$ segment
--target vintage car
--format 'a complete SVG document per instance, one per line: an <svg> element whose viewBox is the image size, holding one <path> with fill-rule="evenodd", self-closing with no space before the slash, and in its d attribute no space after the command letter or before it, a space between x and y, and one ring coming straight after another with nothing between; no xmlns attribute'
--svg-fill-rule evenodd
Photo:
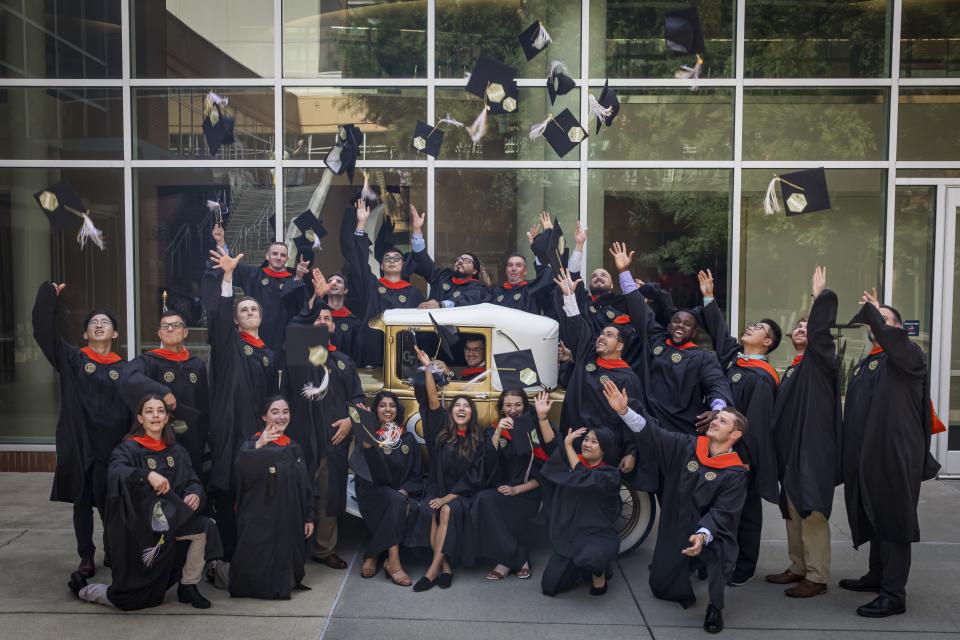
<svg viewBox="0 0 960 640"><path fill-rule="evenodd" d="M385 388L397 394L405 409L405 427L422 443L421 421L411 382L418 361L413 349L414 343L429 354L440 354L442 360L449 359L438 346L438 339L431 316L439 326L456 327L460 344L454 348L454 362L445 362L455 374L466 366L463 354L463 344L473 338L482 338L485 350L484 362L492 366L495 354L531 349L542 384L550 390L554 403L550 419L556 426L564 391L557 388L558 372L557 354L559 327L554 319L490 304L471 306L432 310L410 309L389 310L369 324L384 333L384 365L382 369L360 369L365 393L370 397ZM652 495L622 484L617 526L621 540L621 555L628 552L643 542L652 530L656 513L656 503ZM489 424L496 416L496 404L503 387L496 369L468 380L452 380L442 391L448 397L462 393L472 398L477 406L480 424ZM351 477L348 493L348 512L359 516ZM532 396L540 387L531 387L526 390Z"/></svg>

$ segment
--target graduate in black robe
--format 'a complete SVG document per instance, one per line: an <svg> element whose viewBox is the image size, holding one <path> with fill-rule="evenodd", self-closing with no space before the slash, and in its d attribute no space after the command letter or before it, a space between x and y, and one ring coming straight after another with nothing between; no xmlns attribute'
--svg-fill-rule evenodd
<svg viewBox="0 0 960 640"><path fill-rule="evenodd" d="M279 378L275 354L258 335L263 310L255 298L243 297L234 305L233 286L233 272L243 255L232 257L213 252L210 259L223 274L219 280L215 272L205 273L201 287L207 318L211 382L210 405L210 443L212 462L208 483L226 560L231 560L235 542L233 464L240 445L259 430L261 410L264 400L279 391Z"/></svg>
<svg viewBox="0 0 960 640"><path fill-rule="evenodd" d="M326 278L318 268L312 270L309 282L283 296L284 304L293 305L298 311L290 320L299 324L313 324L321 308L329 309L334 322L334 328L329 340L339 351L355 360L360 351L361 320L345 305L345 297L349 290L346 285L346 276L337 272Z"/></svg>
<svg viewBox="0 0 960 640"><path fill-rule="evenodd" d="M438 268L427 251L422 229L426 213L420 214L411 205L411 265L413 272L424 278L430 285L429 299L425 302L426 308L455 307L484 303L491 300L489 289L480 279L482 268L479 258L475 253L464 252L455 260L453 268Z"/></svg>
<svg viewBox="0 0 960 640"><path fill-rule="evenodd" d="M346 209L341 229L354 229L353 234L341 233L341 252L351 268L351 284L352 300L351 307L360 321L359 353L354 356L360 366L382 367L384 338L383 333L367 326L370 320L378 317L386 310L402 308L417 308L425 299L422 293L408 281L402 278L404 259L400 251L391 247L384 250L380 260L381 277L375 276L369 264L370 242L363 228L369 216L369 210L361 198L355 208Z"/></svg>
<svg viewBox="0 0 960 640"><path fill-rule="evenodd" d="M130 435L112 453L109 466L106 524L111 542L112 562L112 584L89 584L79 571L72 574L68 585L78 598L128 611L161 605L168 588L179 581L178 600L198 608L210 608L210 602L200 594L197 586L202 576L209 521L198 513L205 498L201 483L191 466L188 452L175 441L165 404L159 396L147 395L137 408L137 423Z"/></svg>
<svg viewBox="0 0 960 640"><path fill-rule="evenodd" d="M856 365L847 388L843 429L843 476L846 507L854 547L870 542L869 570L862 578L840 580L841 588L857 591L875 591L879 594L875 600L858 608L856 613L868 617L884 617L905 612L906 587L911 561L911 544L920 539L917 511L921 482L934 476L939 467L930 455L932 412L927 385L927 366L921 349L910 340L897 309L878 303L875 288L872 293L865 292L861 310L850 323L867 323L873 350Z"/></svg>
<svg viewBox="0 0 960 640"><path fill-rule="evenodd" d="M738 522L747 494L748 469L734 450L735 444L748 430L748 424L743 414L730 407L718 412L703 436L697 436L664 430L653 420L628 408L628 397L612 383L605 385L605 394L611 406L635 434L641 453L653 454L664 474L661 492L661 510L656 544L650 569L649 584L656 597L677 602L686 609L697 601L690 582L693 558L700 558L707 566L710 600L707 606L704 629L715 633L723 630L724 586L733 574L738 554L737 536Z"/></svg>
<svg viewBox="0 0 960 640"><path fill-rule="evenodd" d="M522 580L532 576L526 539L530 524L540 509L541 498L539 477L541 468L555 445L555 434L548 418L550 403L548 394L541 391L532 407L523 389L509 389L502 392L497 404L499 418L493 425L493 433L485 441L486 487L476 493L471 505L467 547L470 565L477 558L484 558L496 563L486 576L487 580L502 580L513 571Z"/></svg>
<svg viewBox="0 0 960 640"><path fill-rule="evenodd" d="M433 559L426 573L414 586L414 591L426 591L435 585L446 589L452 584L453 567L461 563L466 536L467 517L473 496L484 485L484 435L478 423L477 410L472 400L464 395L455 395L448 410L443 408L433 375L425 375L425 386L416 388L425 441L429 454L429 468L421 509L433 511L430 535ZM415 347L418 358L425 371L429 370L431 358L421 350Z"/></svg>
<svg viewBox="0 0 960 640"><path fill-rule="evenodd" d="M267 599L289 599L291 591L301 585L305 573L306 541L313 533L314 501L312 486L299 445L284 434L290 419L290 409L284 397L276 396L267 400L264 416L264 429L243 443L235 461L237 481L237 548L229 568L229 589L231 596Z"/></svg>
<svg viewBox="0 0 960 640"><path fill-rule="evenodd" d="M56 432L56 464L50 500L73 503L73 523L80 563L79 570L84 577L92 577L96 573L93 512L96 507L103 521L106 495L107 469L112 451L122 440L129 429L130 413L120 398L118 382L127 364L112 349L112 341L118 337L116 319L108 310L92 310L84 320L84 338L88 345L79 349L64 340L63 319L57 297L67 285L45 282L39 287L32 313L33 335L43 354L57 372L60 385L60 406ZM105 554L109 556L108 540L104 537Z"/></svg>
<svg viewBox="0 0 960 640"><path fill-rule="evenodd" d="M189 333L185 320L179 312L172 310L161 313L158 331L161 347L142 354L127 364L120 382L120 391L128 406L135 410L138 401L148 394L155 394L162 397L173 415L171 423L178 442L189 452L194 470L202 477L203 455L207 446L209 426L209 393L207 371L204 361L196 355L192 355L183 343Z"/></svg>
<svg viewBox="0 0 960 640"><path fill-rule="evenodd" d="M372 400L372 410L379 427L373 434L377 442L358 438L351 457L351 465L355 474L355 484L358 507L371 538L364 551L364 559L361 569L361 577L370 578L376 575L382 555L388 555L383 564L385 576L399 586L410 586L413 582L403 568L400 557L400 548L428 548L433 511L422 507L424 480L423 460L415 436L404 428L404 410L398 396L391 391L381 391Z"/></svg>
<svg viewBox="0 0 960 640"><path fill-rule="evenodd" d="M735 586L742 585L754 575L759 555L762 530L762 499L778 505L779 492L776 453L772 439L773 415L776 391L781 379L768 360L768 355L778 347L782 336L780 326L772 319L764 318L747 326L739 342L731 336L721 309L713 297L713 276L709 270L698 273L704 305L701 311L704 327L712 340L717 358L725 370L732 390L734 406L746 416L750 428L736 446L737 452L749 469L748 491L737 535L739 550L736 568L730 582Z"/></svg>
<svg viewBox="0 0 960 640"><path fill-rule="evenodd" d="M510 254L505 261L505 270L506 280L501 284L494 286L491 290L491 302L498 305L535 314L539 314L545 306L549 305L551 301L550 294L554 286L552 269L548 265L536 268L537 272L534 280L529 282L526 279L528 268L526 258L520 254Z"/></svg>
<svg viewBox="0 0 960 640"><path fill-rule="evenodd" d="M592 580L590 595L604 595L607 590L607 581L612 575L609 565L618 557L620 542L614 525L619 505L620 475L616 465L620 458L614 434L604 427L589 428L568 429L562 446L557 446L541 470L540 477L549 507L549 531L552 553L541 579L542 593L551 596L572 589L583 576ZM574 445L581 437L579 454Z"/></svg>
<svg viewBox="0 0 960 640"><path fill-rule="evenodd" d="M829 519L833 504L834 490L840 480L840 408L839 370L841 362L837 354L831 328L835 324L838 304L836 293L826 288L826 270L817 266L813 279L813 304L808 318L799 321L791 336L797 355L784 374L775 402L773 434L781 486L780 508L787 525L788 553L792 564L783 573L765 576L773 584L799 583L784 592L791 597L810 597L826 591L830 565L830 536Z"/></svg>

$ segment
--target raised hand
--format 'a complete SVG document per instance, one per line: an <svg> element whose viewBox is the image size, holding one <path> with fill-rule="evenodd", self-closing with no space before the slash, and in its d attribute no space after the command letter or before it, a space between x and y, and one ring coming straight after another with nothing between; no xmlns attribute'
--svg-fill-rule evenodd
<svg viewBox="0 0 960 640"><path fill-rule="evenodd" d="M614 382L608 379L603 384L603 393L609 405L617 414L621 415L627 412L629 400L625 388L619 389Z"/></svg>
<svg viewBox="0 0 960 640"><path fill-rule="evenodd" d="M505 430L509 431L513 429L514 427L513 419L509 417L504 417L499 420L497 426L497 431Z"/></svg>
<svg viewBox="0 0 960 640"><path fill-rule="evenodd" d="M422 230L426 215L426 213L420 214L412 203L410 206L410 220L411 232L414 234L422 234Z"/></svg>
<svg viewBox="0 0 960 640"><path fill-rule="evenodd" d="M536 223L530 227L530 228L527 232L528 244L532 245L537 235L539 235L541 227L540 223Z"/></svg>
<svg viewBox="0 0 960 640"><path fill-rule="evenodd" d="M587 234L588 228L582 225L579 220L576 224L575 233L574 235L576 248L581 251L587 240Z"/></svg>
<svg viewBox="0 0 960 640"><path fill-rule="evenodd" d="M424 367L429 367L430 363L430 356L418 347L419 346L414 345L414 350L420 364Z"/></svg>
<svg viewBox="0 0 960 640"><path fill-rule="evenodd" d="M628 252L627 249L626 244L621 242L614 242L609 250L610 255L614 258L616 268L620 272L628 271L631 263L635 254L635 251Z"/></svg>
<svg viewBox="0 0 960 640"><path fill-rule="evenodd" d="M537 395L534 401L534 407L539 420L543 420L547 419L552 402L549 397L549 394L545 391L541 391Z"/></svg>
<svg viewBox="0 0 960 640"><path fill-rule="evenodd" d="M812 277L812 293L814 298L816 299L826 287L826 267L817 266Z"/></svg>
<svg viewBox="0 0 960 640"><path fill-rule="evenodd" d="M554 281L565 296L573 294L577 286L583 282L580 278L573 282L569 270L565 268L561 268L560 275L554 278Z"/></svg>
<svg viewBox="0 0 960 640"><path fill-rule="evenodd" d="M553 224L551 216L549 212L543 211L540 214L540 224L545 231L549 230L553 228Z"/></svg>
<svg viewBox="0 0 960 640"><path fill-rule="evenodd" d="M879 309L880 305L877 290L875 286L871 291L864 291L860 304L871 304L875 307Z"/></svg>
<svg viewBox="0 0 960 640"><path fill-rule="evenodd" d="M572 352L562 341L558 341L558 362L563 363L569 362L572 358Z"/></svg>
<svg viewBox="0 0 960 640"><path fill-rule="evenodd" d="M59 296L65 287L66 287L66 283L51 283L53 286L55 290L55 295Z"/></svg>
<svg viewBox="0 0 960 640"><path fill-rule="evenodd" d="M704 298L714 298L714 279L711 270L707 269L706 271L698 271L698 278L701 292Z"/></svg>
<svg viewBox="0 0 960 640"><path fill-rule="evenodd" d="M357 230L362 230L370 214L370 211L366 203L364 198L360 198L356 203L356 208Z"/></svg>
<svg viewBox="0 0 960 640"><path fill-rule="evenodd" d="M298 281L302 280L309 272L310 261L305 259L302 255L301 258L297 265L296 269L295 280Z"/></svg>
<svg viewBox="0 0 960 640"><path fill-rule="evenodd" d="M314 268L312 272L312 278L314 290L314 295L319 298L323 297L328 293L330 286L319 268Z"/></svg>
<svg viewBox="0 0 960 640"><path fill-rule="evenodd" d="M221 252L216 250L211 250L209 254L213 268L222 270L225 276L233 272L245 254L239 254L233 257L225 255Z"/></svg>
<svg viewBox="0 0 960 640"><path fill-rule="evenodd" d="M565 435L564 442L565 446L572 447L574 442L579 438L583 436L589 430L585 427L582 427L575 430L569 428L566 437Z"/></svg>

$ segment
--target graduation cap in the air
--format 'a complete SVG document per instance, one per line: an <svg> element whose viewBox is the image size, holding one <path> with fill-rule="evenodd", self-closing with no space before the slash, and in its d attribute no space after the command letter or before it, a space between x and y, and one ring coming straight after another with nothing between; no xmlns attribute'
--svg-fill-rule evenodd
<svg viewBox="0 0 960 640"><path fill-rule="evenodd" d="M321 221L316 217L312 211L308 209L302 213L293 220L294 225L301 231L302 237L309 245L312 250L321 250L321 240L328 234ZM301 244L302 243L298 243L298 248Z"/></svg>
<svg viewBox="0 0 960 640"><path fill-rule="evenodd" d="M103 234L93 223L89 211L68 181L61 181L46 188L34 194L35 199L46 215L54 230L68 232L77 231L76 238L82 249L89 239L102 250L104 246Z"/></svg>
<svg viewBox="0 0 960 640"><path fill-rule="evenodd" d="M548 237L547 256L547 262L552 268L557 275L568 263L569 251L566 245L565 237L558 219L555 217L553 225Z"/></svg>
<svg viewBox="0 0 960 640"><path fill-rule="evenodd" d="M444 137L444 132L436 126L431 126L423 121L417 121L412 140L412 147L419 152L424 153L435 158L438 156ZM399 193L399 186L397 190Z"/></svg>
<svg viewBox="0 0 960 640"><path fill-rule="evenodd" d="M284 343L286 362L288 366L310 366L319 367L324 365L328 356L329 334L326 325L315 326L311 324L291 324L286 331Z"/></svg>
<svg viewBox="0 0 960 640"><path fill-rule="evenodd" d="M502 390L515 389L522 389L535 386L542 385L531 349L526 349L513 352L494 354L495 365L500 381Z"/></svg>
<svg viewBox="0 0 960 640"><path fill-rule="evenodd" d="M779 183L783 201L786 206L786 215L795 215L830 209L829 193L824 168L815 168L781 175L774 175L768 186L764 202L764 210L768 215L778 213L783 210L783 205L777 197L777 184Z"/></svg>
<svg viewBox="0 0 960 640"><path fill-rule="evenodd" d="M519 91L516 81L517 69L481 53L474 67L466 86L466 91L484 100L492 114L512 113L516 111L518 105Z"/></svg>
<svg viewBox="0 0 960 640"><path fill-rule="evenodd" d="M706 52L704 38L696 6L667 12L665 16L664 29L666 45L673 52L683 55L694 55L696 61L694 66L683 65L674 75L679 79L693 79L694 83L692 89L696 89L696 81L700 76Z"/></svg>
<svg viewBox="0 0 960 640"><path fill-rule="evenodd" d="M230 213L229 207L228 207L216 200L206 200L206 206L212 218L213 224L225 227L229 221Z"/></svg>
<svg viewBox="0 0 960 640"><path fill-rule="evenodd" d="M432 314L428 314L434 327L438 340L438 355L441 348L449 359L451 364L453 363L455 358L453 350L459 343L459 333L457 329L448 325L439 325Z"/></svg>
<svg viewBox="0 0 960 640"><path fill-rule="evenodd" d="M357 148L352 145L345 144L339 139L331 148L324 159L324 164L337 176L342 175L346 173L351 184L353 181L357 158Z"/></svg>
<svg viewBox="0 0 960 640"><path fill-rule="evenodd" d="M620 109L620 103L616 91L609 87L609 81L607 80L600 95L599 99L595 98L591 94L589 98L590 109L596 118L596 134L600 132L602 125L611 126L613 121L619 113Z"/></svg>
<svg viewBox="0 0 960 640"><path fill-rule="evenodd" d="M171 427L176 434L181 434L186 432L191 428L197 428L202 414L199 410L182 402L177 402L176 408L172 410L172 414Z"/></svg>
<svg viewBox="0 0 960 640"><path fill-rule="evenodd" d="M538 19L518 36L527 61L531 60L535 57L549 45L552 40L550 35L542 23Z"/></svg>
<svg viewBox="0 0 960 640"><path fill-rule="evenodd" d="M202 125L203 133L209 149L210 155L214 157L218 154L221 146L230 145L235 142L234 133L234 119L228 115L226 109L229 99L218 95L211 90L204 99L204 119Z"/></svg>
<svg viewBox="0 0 960 640"><path fill-rule="evenodd" d="M574 80L566 74L567 68L563 61L556 60L551 63L550 71L548 75L546 83L551 104L555 104L555 100L558 95L565 95L574 89L576 85Z"/></svg>
<svg viewBox="0 0 960 640"><path fill-rule="evenodd" d="M542 122L530 128L529 139L544 137L557 154L562 158L589 136L569 109L564 109L561 113L555 116L551 114Z"/></svg>

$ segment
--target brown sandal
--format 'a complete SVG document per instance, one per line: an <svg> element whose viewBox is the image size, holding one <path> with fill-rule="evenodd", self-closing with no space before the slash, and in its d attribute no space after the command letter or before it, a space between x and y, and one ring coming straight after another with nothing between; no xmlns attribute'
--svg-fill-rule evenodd
<svg viewBox="0 0 960 640"><path fill-rule="evenodd" d="M384 564L384 577L398 586L407 587L411 586L413 584L411 579L407 573L401 569L394 572L390 572Z"/></svg>
<svg viewBox="0 0 960 640"><path fill-rule="evenodd" d="M375 559L373 563L372 568L365 561L361 568L361 578L368 579L374 577L378 571L377 563Z"/></svg>
<svg viewBox="0 0 960 640"><path fill-rule="evenodd" d="M486 580L496 581L503 580L509 575L509 571L505 574L498 572L495 568L490 570L486 576Z"/></svg>
<svg viewBox="0 0 960 640"><path fill-rule="evenodd" d="M517 578L522 579L528 579L531 577L532 573L530 566L527 563L525 566L515 572Z"/></svg>

